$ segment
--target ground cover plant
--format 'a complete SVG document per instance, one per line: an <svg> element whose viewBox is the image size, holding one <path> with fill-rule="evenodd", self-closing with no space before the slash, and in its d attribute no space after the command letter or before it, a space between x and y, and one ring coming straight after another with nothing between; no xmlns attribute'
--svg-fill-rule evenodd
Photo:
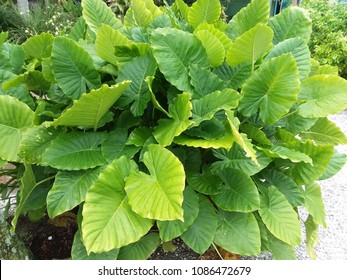
<svg viewBox="0 0 347 280"><path fill-rule="evenodd" d="M146 259L159 245L179 237L199 255L216 245L235 254L256 255L263 251L270 251L275 259L295 259L294 247L301 243L301 228L298 207L305 207L310 214L305 222L307 251L314 258L314 246L318 240L318 226L326 226L324 206L318 181L331 177L339 171L346 162L346 155L338 153L333 147L347 143L347 138L328 117L347 108L347 82L325 67L312 62L307 42L311 34L312 23L306 11L298 7L292 7L271 18L269 0L254 0L227 23L221 19L222 9L219 0L198 0L190 8L181 0L159 8L150 0L133 0L122 21L100 0L82 0L82 15L67 36L55 36L45 33L33 36L20 46L6 42L6 32L0 35L0 82L0 164L12 163L20 183L19 197L12 224L13 231L20 215L26 214L33 219L39 219L47 212L51 220L76 210L78 226L71 253L72 259Z"/></svg>

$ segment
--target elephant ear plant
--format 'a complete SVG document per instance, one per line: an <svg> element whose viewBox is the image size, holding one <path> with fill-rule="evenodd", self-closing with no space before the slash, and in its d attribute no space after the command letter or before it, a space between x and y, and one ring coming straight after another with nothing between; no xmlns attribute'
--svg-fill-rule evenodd
<svg viewBox="0 0 347 280"><path fill-rule="evenodd" d="M298 208L305 207L309 214L306 222L306 244L310 257L315 258L314 246L318 240L318 226L326 226L324 206L318 181L326 179L337 173L346 162L346 155L338 153L333 147L347 143L347 138L328 117L347 108L347 82L329 68L312 62L307 44L311 31L311 21L305 10L294 6L271 18L269 0L253 0L227 23L221 18L222 10L219 0L199 0L189 7L181 0L158 7L150 0L133 0L122 22L101 0L82 0L82 15L66 38L44 33L34 36L21 45L6 43L6 33L0 34L0 133L0 167L7 162L15 164L20 185L17 205L12 223L14 231L19 215L26 214L37 220L47 212L52 219L73 209L78 211L78 226L71 253L73 259L146 259L162 243L179 237L195 252L202 254L212 245L238 254L257 255L262 251L270 251L275 259L295 259L294 247L300 245L302 233Z"/></svg>

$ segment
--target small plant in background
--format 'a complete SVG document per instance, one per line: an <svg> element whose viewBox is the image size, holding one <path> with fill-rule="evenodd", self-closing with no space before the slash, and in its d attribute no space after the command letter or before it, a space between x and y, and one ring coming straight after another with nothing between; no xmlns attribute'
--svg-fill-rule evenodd
<svg viewBox="0 0 347 280"><path fill-rule="evenodd" d="M47 213L51 219L78 210L78 223L71 254L73 259L145 259L162 243L179 237L197 253L202 254L213 245L238 254L256 255L263 251L270 251L275 259L296 259L294 247L300 244L302 235L298 207L305 207L310 214L305 222L307 251L313 259L319 226L326 226L324 204L318 182L337 174L346 162L347 157L333 149L337 145L347 143L347 138L328 117L347 108L347 82L322 66L312 67L308 45L312 24L307 12L299 7L292 7L271 18L269 0L254 0L227 23L222 16L222 8L219 0L198 0L190 7L182 0L177 0L170 6L157 7L152 0L133 0L121 21L102 0L82 0L82 14L67 36L54 36L49 33L35 35L20 45L6 42L7 33L0 33L0 160L18 165L19 198L12 222L12 231L16 227L19 216L25 214L37 219Z"/></svg>
<svg viewBox="0 0 347 280"><path fill-rule="evenodd" d="M1 5L0 12L0 31L8 31L9 35L9 40L18 43L23 43L27 38L44 32L48 32L54 35L63 35L68 33L77 19L81 15L80 6L75 4L72 0L67 0L63 5L53 2L47 6L43 3L39 2L30 4L30 8L28 14L25 16L19 12L17 6L11 2L7 2Z"/></svg>
<svg viewBox="0 0 347 280"><path fill-rule="evenodd" d="M333 3L327 0L304 0L301 5L309 11L312 19L312 26L313 30L309 44L310 49L314 58L315 59L322 64L327 64L338 67L339 74L343 77L347 79L347 5L344 3Z"/></svg>

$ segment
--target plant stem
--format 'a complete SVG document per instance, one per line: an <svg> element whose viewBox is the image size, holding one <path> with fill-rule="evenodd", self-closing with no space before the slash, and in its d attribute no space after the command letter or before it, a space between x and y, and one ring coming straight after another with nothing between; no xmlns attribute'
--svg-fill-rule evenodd
<svg viewBox="0 0 347 280"><path fill-rule="evenodd" d="M217 247L213 241L212 244L212 245L216 251L221 260L225 260L224 259L220 253Z"/></svg>
<svg viewBox="0 0 347 280"><path fill-rule="evenodd" d="M36 187L37 186L46 182L47 181L51 180L51 179L55 178L56 175L52 175L54 176L51 176L40 181L36 183Z"/></svg>

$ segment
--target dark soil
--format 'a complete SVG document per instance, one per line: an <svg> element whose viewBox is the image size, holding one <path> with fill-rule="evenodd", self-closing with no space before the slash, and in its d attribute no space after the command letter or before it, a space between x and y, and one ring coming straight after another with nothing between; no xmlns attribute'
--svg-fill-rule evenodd
<svg viewBox="0 0 347 280"><path fill-rule="evenodd" d="M64 219L63 222L59 221L53 221L46 217L37 222L30 222L28 218L21 216L18 222L16 233L21 238L32 253L33 259L40 260L69 259L71 256L71 251L74 235L77 229L77 225L73 219ZM180 238L175 238L167 247L171 248L170 252L164 250L161 244L149 258L149 260L216 260L220 258L214 249L207 250L203 255L198 254L188 247Z"/></svg>

